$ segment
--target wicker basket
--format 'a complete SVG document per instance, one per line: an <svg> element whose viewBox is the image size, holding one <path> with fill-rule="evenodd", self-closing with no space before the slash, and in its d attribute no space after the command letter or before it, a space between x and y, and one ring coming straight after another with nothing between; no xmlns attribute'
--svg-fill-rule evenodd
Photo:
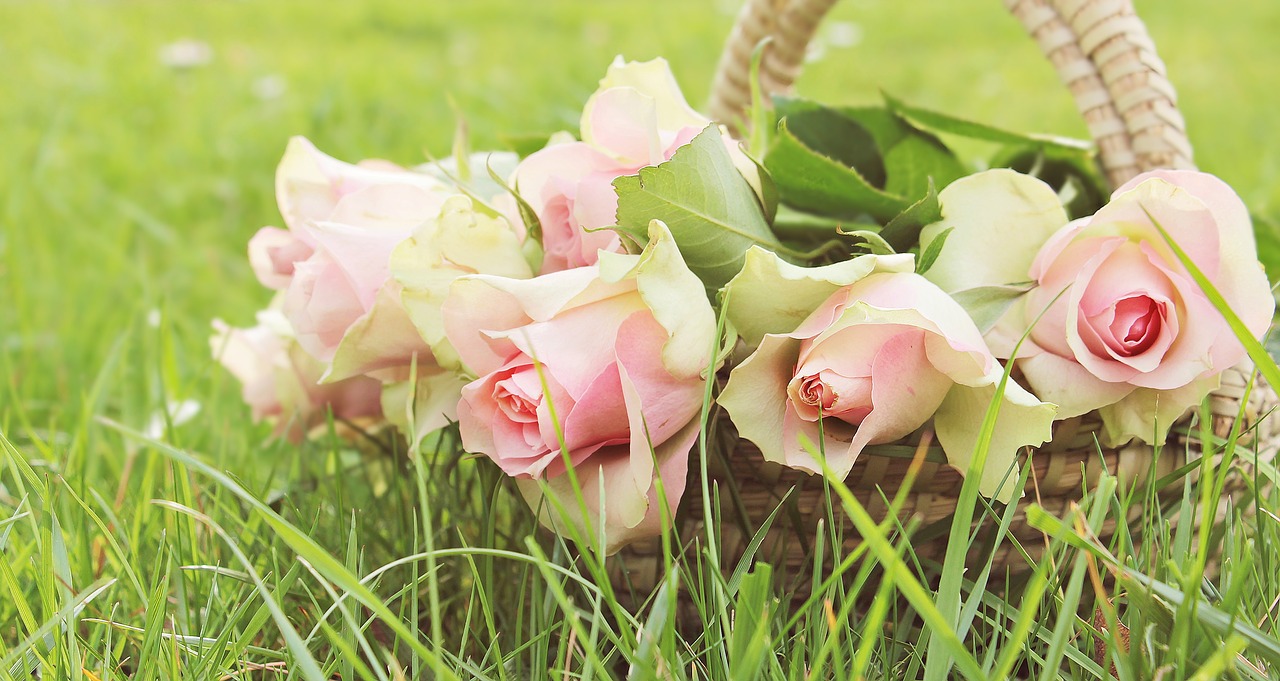
<svg viewBox="0 0 1280 681"><path fill-rule="evenodd" d="M1174 92L1150 38L1128 0L1004 0L1009 10L1036 40L1070 90L1098 148L1105 175L1116 187L1146 169L1192 167L1190 148ZM808 592L802 576L811 570L812 540L828 505L821 479L767 462L747 441L736 441L726 425L721 450L709 456L708 471L721 497L722 564L733 565L765 518L791 493L756 555L798 579L796 593ZM1055 423L1053 441L1022 458L1033 469L1010 532L1034 559L1048 542L1025 522L1025 508L1034 502L1057 514L1065 511L1107 469L1124 485L1141 486L1177 469L1201 450L1187 419L1174 427L1158 458L1153 447L1140 443L1099 451L1096 438L1102 424L1095 413ZM833 0L748 0L727 42L713 86L710 112L718 120L734 125L750 100L750 55L763 38L773 37L761 66L762 85L767 93L786 93L799 71L807 44ZM915 516L924 521L912 544L921 557L941 557L963 478L933 448L901 512L904 519ZM873 516L881 520L888 510L883 498L894 496L922 436L918 433L892 446L864 450L845 482ZM655 540L629 545L613 561L612 579L620 592L646 596L663 576L661 544ZM1280 439L1278 419L1257 420L1280 403L1274 390L1257 379L1246 405L1242 444L1249 445L1266 461L1274 459ZM1210 399L1214 434L1226 437L1238 416L1253 366L1244 363L1223 373L1222 386ZM705 531L699 481L691 480L676 522L682 540L691 541ZM1016 568L1027 565L1026 559L1008 543L995 549L997 566ZM846 551L857 545L851 523L830 517L827 526L843 525ZM1244 488L1246 471L1240 469L1228 482L1228 494ZM1103 527L1103 539L1112 536L1114 526Z"/></svg>

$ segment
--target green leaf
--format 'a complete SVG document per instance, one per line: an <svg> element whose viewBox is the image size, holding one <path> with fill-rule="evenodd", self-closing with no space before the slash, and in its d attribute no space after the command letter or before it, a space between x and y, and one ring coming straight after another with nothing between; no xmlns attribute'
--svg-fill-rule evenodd
<svg viewBox="0 0 1280 681"><path fill-rule="evenodd" d="M984 286L958 291L952 294L952 298L962 306L973 320L981 332L985 334L994 326L1016 300L1032 288L1032 284L999 285ZM944 235L952 229L948 229L939 236L939 240ZM930 252L938 240L930 244Z"/></svg>
<svg viewBox="0 0 1280 681"><path fill-rule="evenodd" d="M919 132L901 118L885 107L875 106L865 106L861 107L837 107L836 111L856 121L871 134L882 151L890 149L912 134Z"/></svg>
<svg viewBox="0 0 1280 681"><path fill-rule="evenodd" d="M774 96L774 106L778 117L782 118L819 109L828 109L858 124L871 135L877 147L882 151L892 147L915 130L899 117L883 106L862 106L856 107L844 106L828 107L812 100L798 98Z"/></svg>
<svg viewBox="0 0 1280 681"><path fill-rule="evenodd" d="M889 220L909 207L911 203L905 198L880 190L855 170L809 148L789 130L789 120L784 119L768 155L765 159L765 166L773 176L783 202L801 210L827 216L854 219L866 213L880 220Z"/></svg>
<svg viewBox="0 0 1280 681"><path fill-rule="evenodd" d="M927 248L921 253L917 262L916 273L923 274L929 270L936 261L943 247L948 236L956 229L952 226L939 233L937 237L931 241Z"/></svg>
<svg viewBox="0 0 1280 681"><path fill-rule="evenodd" d="M880 235L898 251L905 252L918 243L921 231L926 226L942 220L941 208L935 183L929 182L925 196L896 216L880 231Z"/></svg>
<svg viewBox="0 0 1280 681"><path fill-rule="evenodd" d="M811 150L854 170L874 187L884 188L887 180L885 161L881 158L880 149L872 135L856 121L826 107L821 107L795 112L785 117L785 126L799 141Z"/></svg>
<svg viewBox="0 0 1280 681"><path fill-rule="evenodd" d="M931 135L918 132L904 138L886 151L884 158L888 179L885 190L890 193L909 197L924 196L936 187L945 187L953 181L968 174L967 169L941 141Z"/></svg>
<svg viewBox="0 0 1280 681"><path fill-rule="evenodd" d="M1090 142L1070 138L1046 135L1017 133L942 113L908 105L885 93L884 98L889 109L899 116L918 126L935 132L953 134L964 137L1006 144L1032 145L1044 148L1054 147L1076 151L1089 150L1093 147Z"/></svg>
<svg viewBox="0 0 1280 681"><path fill-rule="evenodd" d="M871 253L877 255L893 255L897 253L892 246L886 241L882 237L878 232L871 230L855 230L851 231L839 231L842 235L854 237L862 241L857 246L862 247Z"/></svg>
<svg viewBox="0 0 1280 681"><path fill-rule="evenodd" d="M742 268L746 251L755 244L775 251L785 250L770 230L761 207L751 187L734 166L717 128L710 126L662 164L641 169L638 175L619 177L612 183L619 197L617 216L619 233L646 244L651 220L660 220L668 226L687 264L710 291L718 290Z"/></svg>

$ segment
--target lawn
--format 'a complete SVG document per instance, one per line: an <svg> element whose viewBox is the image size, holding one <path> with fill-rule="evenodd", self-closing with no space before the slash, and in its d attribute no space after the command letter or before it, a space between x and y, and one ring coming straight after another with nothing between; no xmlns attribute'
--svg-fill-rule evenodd
<svg viewBox="0 0 1280 681"><path fill-rule="evenodd" d="M1274 494L1199 537L1151 518L1132 575L1111 578L1066 544L1024 600L1001 588L963 590L971 621L956 631L936 626L905 590L880 594L889 611L833 615L880 588L872 568L826 612L820 598L791 621L776 603L756 639L713 612L700 638L668 622L662 601L630 618L599 592L573 586L595 569L534 527L491 468L472 459L412 461L325 438L298 447L272 438L269 425L251 423L236 382L208 357L211 318L245 326L267 301L245 258L245 243L259 226L278 223L271 178L289 136L302 134L338 158L381 157L409 165L448 152L459 110L478 149L575 127L581 106L615 53L638 59L665 55L693 103L701 100L737 6L735 2L516 0L318 3L299 0L52 2L0 0L0 227L0 674L0 679L41 669L45 678L523 678L552 669L556 677L822 678L947 676L954 658L957 674L1085 678L1146 678L1280 678L1278 535ZM838 104L877 101L881 89L907 101L1014 129L1082 136L1073 105L1034 45L994 2L846 0L829 20L799 90ZM1181 97L1198 164L1232 184L1256 213L1264 260L1280 268L1280 242L1267 225L1280 223L1280 150L1271 135L1280 101L1280 4L1267 0L1220 3L1138 1ZM208 61L179 68L160 58L166 47L184 39L208 46ZM1159 504L1104 492L1085 504L1092 523L1123 512L1122 504ZM1105 620L1118 610L1130 629L1124 654L1118 637L1100 635L1090 618L1095 599ZM1185 505L1164 512L1192 517L1215 498L1188 484ZM737 597L744 612L768 600L744 586Z"/></svg>

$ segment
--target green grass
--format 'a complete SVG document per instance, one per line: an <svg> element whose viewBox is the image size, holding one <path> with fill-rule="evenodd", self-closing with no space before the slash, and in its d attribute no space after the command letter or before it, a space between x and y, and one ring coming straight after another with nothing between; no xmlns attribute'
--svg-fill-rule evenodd
<svg viewBox="0 0 1280 681"><path fill-rule="evenodd" d="M874 547L837 561L845 580L818 561L819 595L792 613L770 597L767 570L712 572L707 558L688 556L678 580L633 613L609 593L599 565L533 528L530 516L491 465L449 456L417 460L325 439L297 447L271 440L268 426L250 424L235 382L207 357L210 317L245 325L268 298L249 273L244 243L259 226L276 222L271 175L289 135L303 134L342 159L377 156L408 163L446 151L454 131L450 97L466 115L477 149L499 145L503 137L574 128L581 105L614 54L667 57L692 100L701 98L737 3L504 1L322 3L295 1L0 2L0 401L0 679L39 667L47 678L224 678L524 678L551 670L555 678L799 678L991 676L1105 678L1113 664L1117 678L1280 678L1277 498L1245 495L1221 525L1191 522L1219 504L1216 486L1186 482L1178 499L1133 495L1107 481L1066 521L1034 518L1059 539L1037 578L1005 585L1003 575L947 574L947 593L961 602L938 603L936 565L919 569L898 528L880 527ZM800 82L802 92L831 102L873 102L880 87L910 102L1018 129L1082 135L1071 101L1019 27L991 3L846 1L832 19L856 24L863 39L852 47L830 46ZM1139 1L1178 89L1201 167L1230 181L1263 219L1280 219L1280 148L1269 144L1280 88L1273 57L1280 5L1266 0L1208 5L1190 0ZM187 36L214 49L208 66L175 72L156 58L161 46ZM1105 549L1079 537L1141 504L1145 521ZM702 607L699 629L677 628L677 587ZM1250 453L1226 440L1220 467L1188 470L1209 481ZM166 424L164 404L198 402L193 420ZM1128 653L1095 626L1094 607L1108 631L1130 630ZM275 99L255 95L269 76L286 85Z"/></svg>

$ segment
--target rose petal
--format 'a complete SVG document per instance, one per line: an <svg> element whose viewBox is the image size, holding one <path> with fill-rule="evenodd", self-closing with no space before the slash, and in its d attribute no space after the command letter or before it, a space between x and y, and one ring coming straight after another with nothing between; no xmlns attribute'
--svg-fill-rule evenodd
<svg viewBox="0 0 1280 681"><path fill-rule="evenodd" d="M266 287L277 290L286 289L292 278L295 263L306 260L313 252L313 247L298 238L295 233L273 227L263 227L249 240L248 251L251 266L259 281Z"/></svg>
<svg viewBox="0 0 1280 681"><path fill-rule="evenodd" d="M634 314L648 314L639 294L630 293L594 303L565 310L551 319L543 322L535 322L506 331L490 331L489 336L494 339L507 338L517 350L543 364L574 399L580 399L589 384L597 378L600 368L616 361L614 343L624 322Z"/></svg>
<svg viewBox="0 0 1280 681"><path fill-rule="evenodd" d="M948 377L933 366L926 352L926 332L918 331L898 335L888 340L876 355L871 379L873 410L862 422L847 451L835 457L828 453L828 464L841 479L845 478L865 445L890 442L906 436L921 426L934 414L953 384Z"/></svg>
<svg viewBox="0 0 1280 681"><path fill-rule="evenodd" d="M443 316L443 304L453 280L465 274L479 272L513 278L530 278L533 272L523 255L518 237L507 222L500 218L491 218L475 212L471 200L462 195L447 200L438 217L429 220L409 238L399 244L390 255L389 266L392 275L404 286L401 298L409 316L440 362L454 365L458 363L455 350L447 344Z"/></svg>
<svg viewBox="0 0 1280 681"><path fill-rule="evenodd" d="M633 442L644 439L655 445L661 444L701 412L706 382L699 377L678 378L669 372L662 361L661 353L668 338L666 330L647 312L637 312L627 319L620 329L615 342L617 361L626 377L630 381L643 409L639 415L642 419L644 438L633 438Z"/></svg>
<svg viewBox="0 0 1280 681"><path fill-rule="evenodd" d="M800 349L800 341L784 336L771 334L764 336L755 352L731 371L728 381L716 401L729 415L742 437L756 444L766 460L786 464L788 447L784 432L784 417L788 413L787 386L793 376Z"/></svg>
<svg viewBox="0 0 1280 681"><path fill-rule="evenodd" d="M1157 178L1186 190L1202 202L1212 214L1218 235L1220 262L1230 264L1220 270L1214 283L1234 310L1256 336L1261 336L1269 326L1274 310L1274 298L1270 295L1269 286L1261 266L1256 264L1257 255L1251 220L1247 209L1240 197L1224 182L1210 174L1185 170L1156 170L1139 176L1117 190L1117 194L1128 191L1152 178ZM1186 251L1186 244L1179 243Z"/></svg>
<svg viewBox="0 0 1280 681"><path fill-rule="evenodd" d="M1062 419L1078 416L1115 402L1134 390L1134 386L1123 382L1108 382L1100 379L1078 363L1049 352L1043 352L1018 359L1018 365L1032 391L1043 400L1058 405L1057 418Z"/></svg>
<svg viewBox="0 0 1280 681"><path fill-rule="evenodd" d="M753 247L747 251L743 270L726 285L724 299L729 320L749 347L757 346L765 334L791 333L839 289L862 279L874 272L911 272L914 266L911 255L887 256L865 255L823 267L805 268L787 263L772 252L759 247ZM829 316L832 320L839 312L833 305Z"/></svg>
<svg viewBox="0 0 1280 681"><path fill-rule="evenodd" d="M642 299L660 325L667 330L668 338L662 353L664 366L677 378L697 378L712 364L714 351L718 344L715 313L706 297L701 280L688 268L668 228L661 221L653 220L649 227L649 243L639 257L602 252L599 266L601 281L622 283L633 279Z"/></svg>
<svg viewBox="0 0 1280 681"><path fill-rule="evenodd" d="M437 366L433 355L413 324L400 301L400 286L393 281L380 290L371 309L355 321L346 332L334 353L331 367L322 380L329 382L364 374L392 381L409 379L409 368L416 356L418 365L432 372Z"/></svg>
<svg viewBox="0 0 1280 681"><path fill-rule="evenodd" d="M563 433L566 447L572 452L595 444L606 443L611 444L629 442L628 409L624 399L620 371L618 363L609 363L582 391L576 398L572 410L566 413L562 411L563 406L557 406L557 411L564 420Z"/></svg>
<svg viewBox="0 0 1280 681"><path fill-rule="evenodd" d="M657 125L661 130L678 130L689 127L703 128L710 121L689 106L665 59L657 58L644 62L628 62L619 57L611 64L605 76L600 82L598 92L613 88L632 88L651 98L655 105Z"/></svg>
<svg viewBox="0 0 1280 681"><path fill-rule="evenodd" d="M945 187L939 196L944 219L922 229L920 239L922 253L944 230L954 228L934 263L924 276L949 293L976 287L1017 283L1030 280L1029 270L1036 254L1049 236L1067 223L1067 215L1055 191L1040 179L1005 169L993 169L962 178Z"/></svg>
<svg viewBox="0 0 1280 681"><path fill-rule="evenodd" d="M1220 385L1220 374L1216 373L1210 376L1197 379L1177 389L1169 390L1136 389L1115 403L1102 407L1099 411L1103 421L1102 444L1109 447L1118 447L1135 438L1148 443L1160 443L1165 441L1170 427L1188 411L1200 404L1207 394Z"/></svg>
<svg viewBox="0 0 1280 681"><path fill-rule="evenodd" d="M1009 380L1001 397L1002 401L981 473L979 491L986 496L1007 504L1022 495L1018 486L1017 451L1024 446L1037 446L1051 439L1051 426L1057 410L1054 405L1041 402L1015 382ZM989 385L978 387L956 386L948 392L934 418L935 431L950 463L963 474L968 473L977 449L979 430L991 402L996 396L999 374L993 372Z"/></svg>
<svg viewBox="0 0 1280 681"><path fill-rule="evenodd" d="M653 98L635 89L628 87L614 87L599 91L589 99L582 116L581 127L583 141L617 159L620 165L636 167L660 163L663 159L663 145L658 133L658 121L655 102Z"/></svg>
<svg viewBox="0 0 1280 681"><path fill-rule="evenodd" d="M578 268L522 280L486 275L470 275L459 278L452 285L442 307L446 337L469 370L481 375L494 371L519 350L503 332L534 322L550 319L568 307L579 306L636 290L633 281L600 282L596 268Z"/></svg>
<svg viewBox="0 0 1280 681"><path fill-rule="evenodd" d="M1152 222L1157 222L1211 280L1215 280L1223 264L1220 255L1220 239L1214 213L1198 198L1188 191L1157 177L1152 177L1123 192L1117 191L1111 198L1110 202L1096 213L1081 236L1120 234L1131 239L1140 239L1156 248L1166 262L1181 269L1176 258Z"/></svg>
<svg viewBox="0 0 1280 681"><path fill-rule="evenodd" d="M695 420L648 456L657 461L658 474L643 482L637 481L633 467L634 457L628 448L619 446L600 451L576 469L577 490L574 486L574 478L563 475L540 484L537 480L517 479L517 487L545 526L567 535L571 526L582 536L598 541L606 554L615 553L628 543L661 534L669 525L685 489L689 452L698 437L699 425ZM577 500L580 493L588 515L581 517ZM659 480L667 503L665 507L659 504ZM543 489L550 498L544 498Z"/></svg>
<svg viewBox="0 0 1280 681"><path fill-rule="evenodd" d="M346 331L366 310L357 293L342 274L340 267L324 252L317 252L309 259L296 265L294 277L285 293L282 311L289 320L303 349L321 361L329 362Z"/></svg>
<svg viewBox="0 0 1280 681"><path fill-rule="evenodd" d="M276 174L276 195L281 214L290 230L302 230L308 222L327 218L340 199L348 194L370 186L394 184L411 186L424 191L446 191L446 185L427 175L393 167L394 169L361 167L340 161L321 152L308 140L302 137L295 137L290 140ZM299 233L300 238L306 239L306 235Z"/></svg>

